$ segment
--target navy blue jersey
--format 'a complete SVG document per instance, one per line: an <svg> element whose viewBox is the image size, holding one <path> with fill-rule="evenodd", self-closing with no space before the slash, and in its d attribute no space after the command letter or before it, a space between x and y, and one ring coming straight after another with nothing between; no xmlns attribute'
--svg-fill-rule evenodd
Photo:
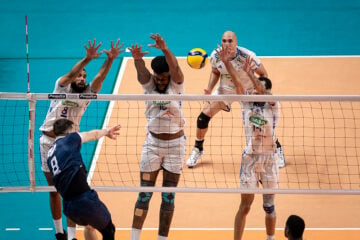
<svg viewBox="0 0 360 240"><path fill-rule="evenodd" d="M74 178L80 170L85 171L85 166L83 162L82 157L80 152L81 148L81 138L79 134L74 132L62 138L56 140L54 144L48 153L47 163L51 173L52 174L55 187L62 196L66 195L67 192ZM85 180L86 183L86 177Z"/></svg>

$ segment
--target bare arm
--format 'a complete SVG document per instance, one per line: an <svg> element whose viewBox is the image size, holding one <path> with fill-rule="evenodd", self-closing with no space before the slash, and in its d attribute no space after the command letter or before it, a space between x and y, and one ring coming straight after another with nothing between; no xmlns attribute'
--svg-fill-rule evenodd
<svg viewBox="0 0 360 240"><path fill-rule="evenodd" d="M100 139L102 137L106 136L111 139L116 139L116 138L119 134L118 130L119 131L121 127L120 125L116 125L116 126L105 129L93 130L87 132L83 132L79 133L82 139L82 143L83 143Z"/></svg>
<svg viewBox="0 0 360 240"><path fill-rule="evenodd" d="M218 82L220 78L220 72L216 69L213 68L211 74L210 72L210 76L207 88L205 90L204 88L204 93L207 94L211 94L211 93Z"/></svg>
<svg viewBox="0 0 360 240"><path fill-rule="evenodd" d="M256 90L259 94L265 94L266 92L265 88L261 83L257 77L255 76L251 67L252 60L250 56L247 56L245 60L245 62L242 62L243 66L243 71L245 71L249 77L253 84ZM261 76L264 77L266 76ZM262 64L261 66L263 66Z"/></svg>
<svg viewBox="0 0 360 240"><path fill-rule="evenodd" d="M137 73L137 76L139 83L143 85L147 83L151 80L151 75L150 71L146 68L145 63L143 59L144 55L148 54L148 52L142 52L142 46L138 46L137 44L132 44L130 51L134 59L134 62Z"/></svg>
<svg viewBox="0 0 360 240"><path fill-rule="evenodd" d="M114 47L113 42L112 40L111 42L111 46L110 50L105 50L103 51L107 54L107 58L102 66L99 71L97 75L96 75L91 83L92 91L96 93L100 91L102 84L112 65L113 61L119 54L120 53L124 51L120 48L125 44L122 43L118 46L120 39L118 39Z"/></svg>
<svg viewBox="0 0 360 240"><path fill-rule="evenodd" d="M102 43L98 44L95 48L96 42L95 38L92 45L90 39L88 42L89 46L84 46L86 50L86 56L74 65L70 72L69 72L60 78L59 83L63 87L68 85L75 81L77 76L79 75L84 68L91 60L100 56L102 52L97 53L98 48L102 45L100 44Z"/></svg>
<svg viewBox="0 0 360 240"><path fill-rule="evenodd" d="M155 44L151 44L147 45L150 47L154 47L159 49L163 52L167 62L169 66L171 77L172 80L179 84L183 83L184 79L184 76L181 69L178 64L178 62L176 58L169 48L167 46L164 39L159 35L161 34L151 34L150 38L154 40L155 40Z"/></svg>
<svg viewBox="0 0 360 240"><path fill-rule="evenodd" d="M255 70L255 72L258 76L263 77L268 77L267 71L266 70L263 64L260 64L260 67Z"/></svg>

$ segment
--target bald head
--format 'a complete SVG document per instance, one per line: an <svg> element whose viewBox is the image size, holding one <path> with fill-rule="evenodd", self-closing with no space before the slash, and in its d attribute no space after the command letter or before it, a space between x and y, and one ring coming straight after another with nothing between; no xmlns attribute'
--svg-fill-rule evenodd
<svg viewBox="0 0 360 240"><path fill-rule="evenodd" d="M221 43L222 47L226 47L230 49L232 49L231 50L233 54L231 55L235 56L236 54L236 48L238 44L237 42L237 38L235 33L231 31L225 31L223 34Z"/></svg>

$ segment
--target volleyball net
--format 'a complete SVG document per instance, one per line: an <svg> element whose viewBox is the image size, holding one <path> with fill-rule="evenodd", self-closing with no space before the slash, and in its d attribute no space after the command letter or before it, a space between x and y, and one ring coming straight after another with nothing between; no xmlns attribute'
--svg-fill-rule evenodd
<svg viewBox="0 0 360 240"><path fill-rule="evenodd" d="M83 159L88 170L88 180L92 188L101 191L145 191L140 186L139 162L146 133L145 101L181 101L186 120L185 130L186 140L186 159L190 155L196 136L197 118L206 101L233 101L231 112L220 111L209 123L209 129L204 141L204 155L195 168L188 168L184 165L178 188L161 188L161 173L157 182L157 187L146 188L146 191L207 192L279 193L344 194L360 194L360 96L278 96L274 95L258 96L224 95L220 96L204 95L149 95L97 94L40 94L0 93L0 107L2 115L0 119L0 192L25 191L54 191L53 187L48 186L41 169L39 149L40 126L44 119L51 100L57 99L61 101L79 101L90 99L90 104L81 120L80 129L84 131L121 124L120 136L115 140L103 138L98 141L82 145ZM261 102L280 102L280 118L277 124L276 134L282 146L286 160L286 167L279 169L279 189L239 189L241 156L245 147L245 134L243 126L240 101Z"/></svg>

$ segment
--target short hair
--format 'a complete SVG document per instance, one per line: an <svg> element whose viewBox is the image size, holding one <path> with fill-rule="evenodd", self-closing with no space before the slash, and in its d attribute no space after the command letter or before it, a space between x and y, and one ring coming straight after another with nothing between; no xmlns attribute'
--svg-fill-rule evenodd
<svg viewBox="0 0 360 240"><path fill-rule="evenodd" d="M262 76L258 78L260 82L261 81L264 81L265 83L265 89L267 90L271 90L272 88L272 83L270 79L266 77L262 77Z"/></svg>
<svg viewBox="0 0 360 240"><path fill-rule="evenodd" d="M300 217L296 215L290 215L287 220L286 223L286 225L289 231L289 233L293 238L297 239L302 237L305 227L305 223L303 219Z"/></svg>
<svg viewBox="0 0 360 240"><path fill-rule="evenodd" d="M169 72L169 66L167 62L165 56L156 56L151 62L151 67L155 73L160 74L167 72Z"/></svg>
<svg viewBox="0 0 360 240"><path fill-rule="evenodd" d="M63 119L59 119L54 122L53 127L54 134L57 136L64 135L68 129L70 129L73 125L74 123L70 120L62 118Z"/></svg>

